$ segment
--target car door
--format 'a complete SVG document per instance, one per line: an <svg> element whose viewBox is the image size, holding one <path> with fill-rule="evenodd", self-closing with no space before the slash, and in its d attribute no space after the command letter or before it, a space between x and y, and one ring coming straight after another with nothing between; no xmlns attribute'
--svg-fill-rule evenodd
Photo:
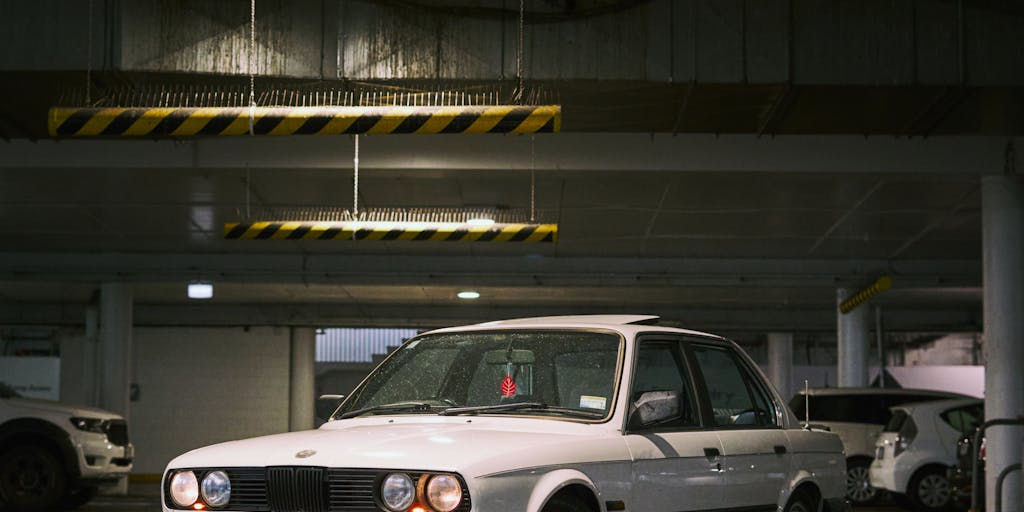
<svg viewBox="0 0 1024 512"><path fill-rule="evenodd" d="M633 459L633 484L632 505L627 509L649 512L669 512L716 509L723 508L724 484L721 461L722 447L716 432L703 429L699 407L700 400L696 398L690 373L683 357L679 340L641 338L636 348L632 383L629 387L631 410L639 397L646 392L673 391L680 393L678 417L658 424L642 427L626 425L625 440Z"/></svg>
<svg viewBox="0 0 1024 512"><path fill-rule="evenodd" d="M692 343L688 352L695 362L698 385L704 389L697 394L706 397L705 407L722 444L722 461L727 489L725 508L742 507L746 510L776 511L781 489L787 488L790 469L790 442L780 424L779 410L765 384L731 347L718 344Z"/></svg>

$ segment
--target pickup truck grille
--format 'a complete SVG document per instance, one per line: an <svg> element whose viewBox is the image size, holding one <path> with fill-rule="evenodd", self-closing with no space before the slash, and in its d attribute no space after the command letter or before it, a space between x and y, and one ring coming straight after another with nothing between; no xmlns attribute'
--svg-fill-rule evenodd
<svg viewBox="0 0 1024 512"><path fill-rule="evenodd" d="M129 443L127 426L125 420L111 420L108 424L106 432L109 443L119 446L127 446Z"/></svg>
<svg viewBox="0 0 1024 512"><path fill-rule="evenodd" d="M309 467L305 466L274 466L263 468L225 468L231 483L232 489L231 498L225 509L242 512L378 512L382 510L375 502L375 488L384 475L394 472L403 472L416 480L423 472L392 470ZM471 508L470 495L463 481L463 501L456 510L460 512L469 512ZM178 508L169 501L169 494L165 492L168 508ZM197 477L202 478L203 470L197 470Z"/></svg>

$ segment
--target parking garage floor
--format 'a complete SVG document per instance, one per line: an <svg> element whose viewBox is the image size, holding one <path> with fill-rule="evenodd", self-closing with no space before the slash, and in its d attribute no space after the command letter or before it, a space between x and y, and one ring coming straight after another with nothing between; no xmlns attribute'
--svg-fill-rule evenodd
<svg viewBox="0 0 1024 512"><path fill-rule="evenodd" d="M115 511L120 512L152 512L160 510L159 487L156 483L136 483L131 485L128 496L99 496L79 510L85 512ZM873 507L853 508L854 512L905 512L905 510L891 505L882 505Z"/></svg>

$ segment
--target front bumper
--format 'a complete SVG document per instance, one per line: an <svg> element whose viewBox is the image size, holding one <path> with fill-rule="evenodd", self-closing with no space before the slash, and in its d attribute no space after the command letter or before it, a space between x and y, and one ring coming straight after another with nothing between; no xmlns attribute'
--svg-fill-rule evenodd
<svg viewBox="0 0 1024 512"><path fill-rule="evenodd" d="M109 441L106 435L102 434L84 432L75 437L74 443L81 480L90 481L107 481L116 480L130 473L133 465L134 453L134 447L130 443L124 446L115 445Z"/></svg>

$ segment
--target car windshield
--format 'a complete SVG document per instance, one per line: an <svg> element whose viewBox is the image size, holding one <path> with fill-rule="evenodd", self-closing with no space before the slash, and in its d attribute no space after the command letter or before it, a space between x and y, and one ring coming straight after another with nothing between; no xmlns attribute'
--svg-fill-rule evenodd
<svg viewBox="0 0 1024 512"><path fill-rule="evenodd" d="M334 420L366 414L442 414L465 414L538 415L594 421L606 417L611 411L618 377L622 339L619 335L603 332L567 331L484 331L427 335L411 340L399 349L358 387L335 414Z"/></svg>

